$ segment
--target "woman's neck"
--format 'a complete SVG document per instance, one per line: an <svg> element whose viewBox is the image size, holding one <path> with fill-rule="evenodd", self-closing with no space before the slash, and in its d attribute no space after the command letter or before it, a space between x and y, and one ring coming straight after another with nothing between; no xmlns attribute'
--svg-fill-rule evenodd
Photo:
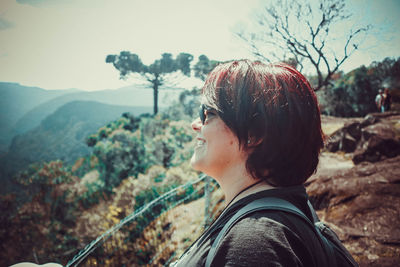
<svg viewBox="0 0 400 267"><path fill-rule="evenodd" d="M274 188L274 187L259 179L254 178L245 170L237 170L225 175L216 180L220 185L225 195L226 206L228 206L242 198L251 194L261 191Z"/></svg>
<svg viewBox="0 0 400 267"><path fill-rule="evenodd" d="M254 180L253 184L252 184L249 186L244 188L235 195L230 199L226 201L226 207L230 206L234 203L248 196L256 193L261 191L273 189L274 187L270 185L264 181L256 180Z"/></svg>

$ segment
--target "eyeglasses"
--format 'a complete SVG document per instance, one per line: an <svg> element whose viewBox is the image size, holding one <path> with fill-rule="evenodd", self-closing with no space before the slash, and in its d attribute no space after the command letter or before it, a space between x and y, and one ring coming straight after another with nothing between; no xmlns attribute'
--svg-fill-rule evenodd
<svg viewBox="0 0 400 267"><path fill-rule="evenodd" d="M207 113L211 112L215 112L215 109L212 108L204 104L201 104L199 108L199 116L201 121L204 126L205 122L206 118L207 120L207 116L206 111Z"/></svg>

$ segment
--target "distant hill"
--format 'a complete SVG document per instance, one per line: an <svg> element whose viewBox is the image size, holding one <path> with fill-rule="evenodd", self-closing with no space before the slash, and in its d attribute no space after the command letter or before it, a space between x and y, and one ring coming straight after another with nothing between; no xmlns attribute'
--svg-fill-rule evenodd
<svg viewBox="0 0 400 267"><path fill-rule="evenodd" d="M129 112L135 115L152 112L152 107L135 107L110 105L92 101L73 101L62 106L53 113L45 118L37 127L23 134L14 137L7 153L1 156L0 160L1 180L6 179L16 172L25 168L30 164L36 162L60 159L69 164L79 157L89 153L90 150L85 143L85 138L96 131L107 123L118 118L125 112Z"/></svg>
<svg viewBox="0 0 400 267"><path fill-rule="evenodd" d="M140 106L153 107L153 90L144 85L135 85L113 90L105 90L89 92L78 92L64 95L50 100L34 108L25 114L15 125L14 134L18 134L23 133L35 127L47 116L52 113L60 107L65 104L72 101L94 101L111 105L132 106ZM181 90L160 90L160 107L170 105L173 99L177 99ZM168 101L163 101L165 99Z"/></svg>
<svg viewBox="0 0 400 267"><path fill-rule="evenodd" d="M52 99L69 93L78 92L76 89L60 90L46 90L36 87L31 87L25 86L15 83L0 82L0 151L4 151L13 136L12 130L16 122L27 112L33 108Z"/></svg>
<svg viewBox="0 0 400 267"><path fill-rule="evenodd" d="M89 92L75 89L63 90L45 90L40 88L23 86L18 84L0 82L0 155L6 151L12 139L15 135L22 134L40 125L41 121L61 107L71 101L93 101L111 105L115 105L135 107L145 107L152 108L153 104L153 90L146 85L133 85L117 89L113 89ZM182 89L165 88L163 91L162 87L159 94L159 105L161 108L171 105L172 101L178 99L178 96Z"/></svg>

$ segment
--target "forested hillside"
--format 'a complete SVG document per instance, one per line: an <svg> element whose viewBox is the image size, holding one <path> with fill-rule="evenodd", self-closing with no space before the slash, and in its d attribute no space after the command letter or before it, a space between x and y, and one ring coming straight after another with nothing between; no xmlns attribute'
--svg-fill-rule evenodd
<svg viewBox="0 0 400 267"><path fill-rule="evenodd" d="M85 140L87 136L109 121L119 117L124 112L132 112L132 114L139 114L151 111L151 108L141 107L114 106L93 102L87 102L78 101L65 104L43 120L37 127L21 135L14 137L7 153L3 154L0 158L0 174L1 180L8 184L10 178L18 171L23 170L31 164L38 162L44 162L52 160L61 160L66 164L71 164L78 158L86 155L90 153L91 149L85 145ZM8 190L6 186L1 191Z"/></svg>
<svg viewBox="0 0 400 267"><path fill-rule="evenodd" d="M23 86L15 83L0 82L0 152L5 151L14 134L15 129L15 125L19 119L21 119L24 114L33 108L54 98L77 91L76 89L64 90L45 90L40 88Z"/></svg>
<svg viewBox="0 0 400 267"><path fill-rule="evenodd" d="M182 99L181 105L175 105L163 113L154 117L149 115L135 116L128 113L100 128L92 134L86 128L81 128L78 122L89 118L95 123L97 103L83 102L73 102L59 111L44 120L40 127L47 132L41 140L44 147L60 140L68 131L72 131L71 139L59 143L59 150L66 151L72 141L77 142L76 136L82 137L81 150L85 148L92 153L71 162L59 160L31 165L26 171L21 172L13 178L13 182L18 191L1 195L2 214L0 221L2 226L1 240L3 252L1 265L7 265L17 261L29 260L33 246L37 256L44 261L56 260L64 263L89 241L137 208L170 189L195 178L197 174L190 169L187 159L191 158L193 133L188 122L190 118L184 111L191 109L190 114L194 113L191 107L198 106L190 96L199 92L194 91ZM152 221L151 217L142 221L134 234L130 234L134 245L136 239L141 236L141 230ZM114 214L106 223L100 223L96 220L108 217L108 212ZM187 192L183 190L181 198L194 191L192 186ZM116 215L111 210L113 205L117 210ZM78 156L78 150L69 152ZM199 196L200 192L193 195L193 199ZM44 153L42 148L36 153ZM33 145L28 141L25 145ZM13 245L19 243L18 248Z"/></svg>

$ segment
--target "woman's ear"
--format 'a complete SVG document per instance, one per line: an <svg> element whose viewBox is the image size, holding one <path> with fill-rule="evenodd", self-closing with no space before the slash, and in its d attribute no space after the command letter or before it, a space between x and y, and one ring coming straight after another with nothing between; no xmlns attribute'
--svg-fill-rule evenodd
<svg viewBox="0 0 400 267"><path fill-rule="evenodd" d="M255 147L261 144L263 140L261 138L249 137L247 141L247 146L251 148L251 147Z"/></svg>

